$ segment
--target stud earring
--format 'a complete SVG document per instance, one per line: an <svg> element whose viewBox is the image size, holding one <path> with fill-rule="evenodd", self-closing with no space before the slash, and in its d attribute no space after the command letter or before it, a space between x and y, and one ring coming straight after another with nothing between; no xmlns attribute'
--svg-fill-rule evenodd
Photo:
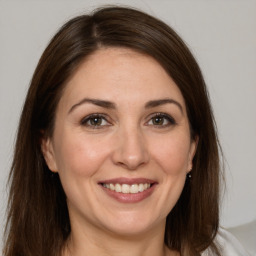
<svg viewBox="0 0 256 256"><path fill-rule="evenodd" d="M187 174L187 178L191 179L192 177L192 167L189 172Z"/></svg>

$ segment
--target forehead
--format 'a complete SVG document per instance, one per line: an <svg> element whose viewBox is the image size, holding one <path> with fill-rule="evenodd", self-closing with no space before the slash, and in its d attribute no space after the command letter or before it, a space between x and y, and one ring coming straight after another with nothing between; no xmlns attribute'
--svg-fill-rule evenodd
<svg viewBox="0 0 256 256"><path fill-rule="evenodd" d="M130 49L124 48L113 48L112 47L98 50L84 60L80 65L68 82L61 100L74 102L84 97L100 98L106 100L118 102L119 101L128 101L133 102L153 99L154 98L159 98L170 97L175 98L184 104L184 100L178 87L160 64L153 58L147 55L142 54Z"/></svg>

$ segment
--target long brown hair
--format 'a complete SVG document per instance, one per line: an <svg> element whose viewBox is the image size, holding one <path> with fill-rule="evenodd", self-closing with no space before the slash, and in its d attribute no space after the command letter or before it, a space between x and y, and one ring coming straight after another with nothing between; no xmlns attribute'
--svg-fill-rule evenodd
<svg viewBox="0 0 256 256"><path fill-rule="evenodd" d="M200 70L193 56L181 38L176 34L174 30L161 21L140 11L129 8L117 7L105 7L97 10L90 15L84 15L74 18L66 23L53 38L44 52L34 73L27 95L19 125L13 162L10 175L10 188L8 214L5 234L6 238L4 250L4 256L46 256L60 255L64 244L71 231L68 211L64 192L58 176L50 171L45 162L41 151L40 142L42 136L52 136L54 126L56 109L64 87L70 77L84 59L101 47L126 47L151 56L159 62L173 79L181 91L185 101L191 129L191 139L199 138L197 149L193 162L192 178L186 180L185 186L179 200L167 217L165 237L165 242L168 247L178 251L183 255L195 256L208 247L219 254L214 241L218 228L219 220L219 178L220 174L218 144L214 120L204 80Z"/></svg>

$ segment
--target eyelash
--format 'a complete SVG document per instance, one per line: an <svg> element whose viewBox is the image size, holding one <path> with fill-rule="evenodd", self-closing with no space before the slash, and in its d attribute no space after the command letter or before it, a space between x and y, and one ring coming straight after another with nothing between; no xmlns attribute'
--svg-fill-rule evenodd
<svg viewBox="0 0 256 256"><path fill-rule="evenodd" d="M176 125L177 124L174 118L169 115L165 113L163 113L159 112L161 113L156 113L150 116L150 120L146 123L148 123L154 119L155 118L163 118L165 123L166 120L167 122L167 124L158 125L154 124L152 124L154 127L159 128L163 128L168 127L174 125Z"/></svg>
<svg viewBox="0 0 256 256"><path fill-rule="evenodd" d="M110 126L111 124L106 115L104 114L98 113L94 113L96 114L92 114L82 119L80 123L83 126L89 127L93 129L100 129L105 127L106 126ZM151 125L157 128L163 128L171 126L177 124L173 117L170 116L170 115L163 113L155 113L151 115L149 121L146 122L147 126L149 126ZM154 118L161 118L165 119L162 121L165 122L167 121L167 124L160 124L160 125L152 123L153 124L148 124L153 121ZM89 124L87 123L93 121L93 118L95 122L96 118L106 122L108 123L103 125L101 124L97 125Z"/></svg>
<svg viewBox="0 0 256 256"><path fill-rule="evenodd" d="M94 113L96 114L92 114L86 117L81 120L81 124L82 126L86 126L91 128L94 129L98 129L102 128L106 126L110 126L111 124L108 120L107 116L104 114L98 113ZM93 118L95 122L95 119L100 119L108 123L107 125L98 125L88 124L89 121L93 121Z"/></svg>

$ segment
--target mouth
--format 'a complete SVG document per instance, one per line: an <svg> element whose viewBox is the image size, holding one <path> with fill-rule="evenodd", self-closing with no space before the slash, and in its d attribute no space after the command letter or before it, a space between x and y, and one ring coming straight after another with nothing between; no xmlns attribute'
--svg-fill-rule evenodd
<svg viewBox="0 0 256 256"><path fill-rule="evenodd" d="M115 199L120 202L125 203L135 203L143 200L150 196L153 192L155 188L158 183L155 181L143 178L130 179L128 178L118 178L114 179L101 181L98 183L106 193L109 196Z"/></svg>
<svg viewBox="0 0 256 256"><path fill-rule="evenodd" d="M148 189L153 186L154 183L148 183L130 184L132 185L126 184L122 184L116 183L118 184L108 183L101 183L102 186L112 191L114 191L118 193L129 194L133 194L140 193Z"/></svg>

